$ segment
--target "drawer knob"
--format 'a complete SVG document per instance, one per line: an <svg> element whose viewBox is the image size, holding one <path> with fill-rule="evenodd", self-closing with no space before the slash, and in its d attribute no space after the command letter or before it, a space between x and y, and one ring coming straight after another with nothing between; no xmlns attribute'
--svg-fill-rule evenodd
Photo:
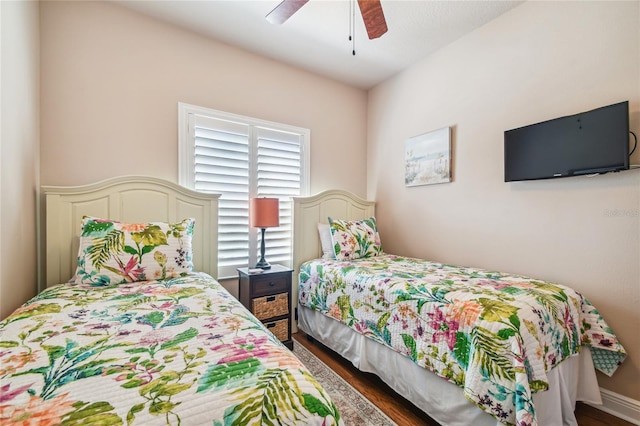
<svg viewBox="0 0 640 426"><path fill-rule="evenodd" d="M270 281L268 285L271 287L275 286L275 283L272 281Z"/></svg>

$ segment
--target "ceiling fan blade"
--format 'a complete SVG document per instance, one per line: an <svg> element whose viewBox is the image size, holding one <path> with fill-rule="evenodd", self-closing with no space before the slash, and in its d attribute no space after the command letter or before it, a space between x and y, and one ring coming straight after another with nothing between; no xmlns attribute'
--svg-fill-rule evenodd
<svg viewBox="0 0 640 426"><path fill-rule="evenodd" d="M285 0L280 3L270 12L266 15L266 19L273 24L282 24L310 0Z"/></svg>
<svg viewBox="0 0 640 426"><path fill-rule="evenodd" d="M374 39L379 37L386 33L388 29L380 1L381 0L358 0L358 3L368 35L369 39Z"/></svg>

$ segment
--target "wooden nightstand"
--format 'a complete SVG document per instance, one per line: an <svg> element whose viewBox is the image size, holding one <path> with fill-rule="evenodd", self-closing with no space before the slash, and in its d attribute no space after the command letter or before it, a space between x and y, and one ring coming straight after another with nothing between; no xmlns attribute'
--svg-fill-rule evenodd
<svg viewBox="0 0 640 426"><path fill-rule="evenodd" d="M291 304L292 269L276 264L269 269L259 273L249 273L249 268L238 268L239 276L239 301L247 308L275 335L290 349L293 349L293 342L291 338L291 325L292 317L290 308Z"/></svg>

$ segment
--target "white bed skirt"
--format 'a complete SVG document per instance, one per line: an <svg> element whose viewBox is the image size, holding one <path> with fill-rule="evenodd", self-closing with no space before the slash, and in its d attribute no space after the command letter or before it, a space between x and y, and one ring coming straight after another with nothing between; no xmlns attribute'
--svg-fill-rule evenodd
<svg viewBox="0 0 640 426"><path fill-rule="evenodd" d="M411 402L439 423L448 426L490 426L502 425L497 420L467 400L463 395L462 389L415 364L409 359L384 346L365 337L339 322L316 311L298 306L298 327L306 333L352 362L355 367L364 372L374 373L399 394ZM590 349L586 346L579 354L566 360L547 374L551 385L548 391L535 393L533 398L539 426L577 426L574 412L576 400L598 405L602 403Z"/></svg>

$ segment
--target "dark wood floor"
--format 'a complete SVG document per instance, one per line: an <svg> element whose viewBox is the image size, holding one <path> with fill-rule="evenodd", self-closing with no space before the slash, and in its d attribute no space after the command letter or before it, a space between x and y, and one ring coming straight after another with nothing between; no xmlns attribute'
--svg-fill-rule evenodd
<svg viewBox="0 0 640 426"><path fill-rule="evenodd" d="M434 426L440 425L392 390L383 382L373 374L360 372L349 362L334 352L315 341L309 341L304 333L300 331L293 336L296 341L303 345L378 407L393 420L400 425ZM579 426L633 426L632 424L582 403L577 403L576 416Z"/></svg>

